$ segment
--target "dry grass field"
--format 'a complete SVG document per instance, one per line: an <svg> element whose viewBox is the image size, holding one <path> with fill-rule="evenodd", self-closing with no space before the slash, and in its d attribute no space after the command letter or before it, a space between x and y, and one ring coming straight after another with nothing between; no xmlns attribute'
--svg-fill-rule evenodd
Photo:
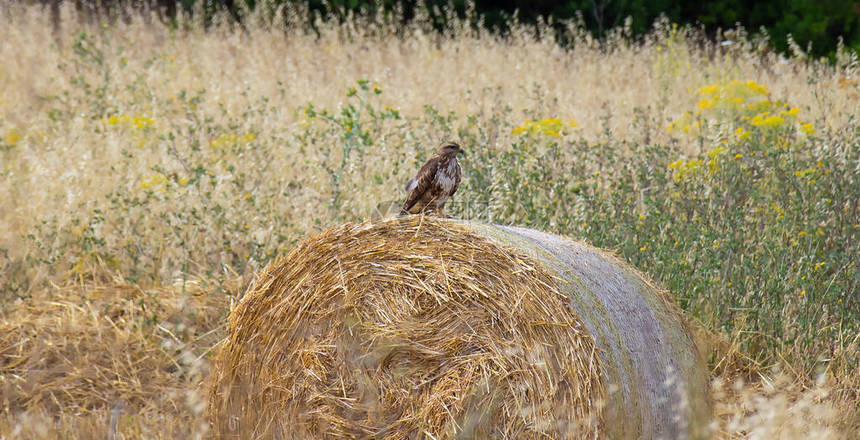
<svg viewBox="0 0 860 440"><path fill-rule="evenodd" d="M373 218L379 206L403 197L402 187L441 140L457 139L465 146L464 182L450 207L451 216L543 229L611 250L668 288L698 329L712 369L716 415L711 427L716 438L849 438L860 429L860 207L860 63L855 55L840 52L834 64L806 58L799 48L791 59L772 53L763 40L736 29L708 43L697 31L660 23L645 38L633 39L621 28L605 41L594 40L579 26L569 25L570 47L561 47L543 30L516 26L505 38L478 31L462 19L436 34L425 17L398 29L381 18L349 18L343 23L305 23L301 11L282 10L274 17L250 16L245 30L217 22L208 28L188 17L171 27L149 17L87 24L66 7L58 30L40 8L3 2L0 13L0 438L206 438L204 383L230 311L260 268L308 235L340 223Z"/></svg>

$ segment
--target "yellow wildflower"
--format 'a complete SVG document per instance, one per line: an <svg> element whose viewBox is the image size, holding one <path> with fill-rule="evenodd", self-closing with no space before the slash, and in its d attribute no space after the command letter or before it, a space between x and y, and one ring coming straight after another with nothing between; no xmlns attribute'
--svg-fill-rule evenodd
<svg viewBox="0 0 860 440"><path fill-rule="evenodd" d="M141 182L141 186L146 189L157 187L167 183L168 179L165 175L160 173L155 173L148 181Z"/></svg>
<svg viewBox="0 0 860 440"><path fill-rule="evenodd" d="M714 106L715 102L706 98L702 98L699 102L697 106L699 110L703 110L708 109Z"/></svg>
<svg viewBox="0 0 860 440"><path fill-rule="evenodd" d="M780 126L784 123L784 119L780 116L774 115L770 116L769 116L762 122L767 126L776 127Z"/></svg>
<svg viewBox="0 0 860 440"><path fill-rule="evenodd" d="M683 128L682 126L682 130L684 133L688 133L692 130L694 130L700 126L700 123L701 122L697 121L692 124L686 125Z"/></svg>
<svg viewBox="0 0 860 440"><path fill-rule="evenodd" d="M145 129L155 124L155 120L149 117L141 115L136 116L122 115L113 115L101 121L108 125L123 125L130 128Z"/></svg>
<svg viewBox="0 0 860 440"><path fill-rule="evenodd" d="M806 177L811 175L815 173L817 169L813 168L806 168L808 169L796 170L794 173L795 176L800 177Z"/></svg>
<svg viewBox="0 0 860 440"><path fill-rule="evenodd" d="M6 133L3 140L7 144L11 146L15 145L24 138L24 134L16 128L10 128Z"/></svg>
<svg viewBox="0 0 860 440"><path fill-rule="evenodd" d="M750 121L751 125L758 127L759 126L763 125L763 123L764 117L760 114L756 114Z"/></svg>
<svg viewBox="0 0 860 440"><path fill-rule="evenodd" d="M527 119L520 125L516 127L512 130L512 134L517 135L518 135L522 134L529 130L526 128L528 127L531 121Z"/></svg>
<svg viewBox="0 0 860 440"><path fill-rule="evenodd" d="M706 86L705 86L698 89L696 93L699 95L712 95L716 93L719 89L721 87L717 84Z"/></svg>
<svg viewBox="0 0 860 440"><path fill-rule="evenodd" d="M133 118L133 125L137 128L141 129L150 126L154 123L154 120L150 118L142 116L137 116Z"/></svg>
<svg viewBox="0 0 860 440"><path fill-rule="evenodd" d="M243 145L248 143L256 139L256 134L250 133L241 136L237 133L229 133L218 137L210 141L210 146L217 148L226 147L234 145Z"/></svg>
<svg viewBox="0 0 860 440"><path fill-rule="evenodd" d="M750 121L751 125L758 127L762 126L771 127L778 127L782 125L785 121L781 116L775 115L770 115L769 112L764 112L754 116Z"/></svg>
<svg viewBox="0 0 860 440"><path fill-rule="evenodd" d="M527 119L521 124L512 130L512 134L517 135L529 134L534 135L538 135L543 134L555 137L559 137L565 133L567 127L575 127L579 124L572 120L568 120L567 125L559 118L549 118L538 121L534 121Z"/></svg>
<svg viewBox="0 0 860 440"><path fill-rule="evenodd" d="M767 87L763 85L758 84L753 81L746 81L746 84L747 88L756 93L758 93L762 95L767 95L770 93Z"/></svg>
<svg viewBox="0 0 860 440"><path fill-rule="evenodd" d="M713 159L721 155L726 152L726 148L724 147L718 147L708 152L707 153L708 156Z"/></svg>
<svg viewBox="0 0 860 440"><path fill-rule="evenodd" d="M703 161L694 159L687 161L683 159L679 159L669 164L669 168L675 170L675 174L673 178L675 181L679 181L690 175L695 174L696 170L703 164ZM694 200L695 196L693 196Z"/></svg>

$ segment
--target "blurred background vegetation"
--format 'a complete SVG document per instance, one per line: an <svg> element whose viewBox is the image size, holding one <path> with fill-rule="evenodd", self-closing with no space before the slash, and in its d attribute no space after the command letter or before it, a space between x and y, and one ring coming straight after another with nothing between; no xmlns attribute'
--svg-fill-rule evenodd
<svg viewBox="0 0 860 440"><path fill-rule="evenodd" d="M796 13L798 22L823 16L820 36L844 35L853 52L832 43L812 44L836 63L804 55L803 25L787 23L798 41L781 56L776 18L768 24L773 44L746 31L715 31L727 15L684 12L691 6L663 7L667 20L643 6L585 4L578 20L573 5L550 25L537 19L542 3L504 23L506 8L390 5L364 8L368 16L348 13L362 4L170 2L39 3L0 3L0 309L0 438L149 438L207 438L201 385L208 375L208 362L224 337L224 320L257 272L305 238L335 225L372 219L381 204L402 201L404 185L441 140L458 139L466 148L463 185L448 207L453 218L526 226L575 238L612 251L670 290L702 335L714 377L718 438L849 438L860 429L860 127L860 60L856 50L856 15L821 2L816 13ZM807 3L799 2L771 8L785 16ZM827 27L840 16L855 34ZM687 13L707 27L681 26ZM719 8L751 14L764 3L748 8ZM757 22L738 19L754 32Z"/></svg>
<svg viewBox="0 0 860 440"><path fill-rule="evenodd" d="M552 20L554 29L562 36L565 21L581 21L596 37L604 37L613 29L623 26L637 36L646 34L658 18L663 17L674 23L700 26L710 38L718 38L720 30L742 26L752 31L766 33L777 51L786 54L796 54L798 50L816 56L833 56L840 41L846 46L856 51L860 48L860 2L852 0L771 0L749 3L741 0L706 0L694 2L675 0L644 1L640 0L478 0L473 3L463 0L300 0L74 0L77 9L91 11L98 15L127 15L129 9L148 9L157 11L162 18L171 21L182 11L189 14L202 13L210 17L219 12L226 12L235 21L241 23L250 12L261 9L273 12L284 4L303 4L311 15L317 14L322 17L343 19L350 14L376 14L381 12L405 23L413 19L419 11L426 11L437 25L438 30L445 29L454 12L461 19L473 10L476 17L482 17L478 25L504 33L514 17L526 24L535 24L542 20ZM57 11L61 0L40 0Z"/></svg>

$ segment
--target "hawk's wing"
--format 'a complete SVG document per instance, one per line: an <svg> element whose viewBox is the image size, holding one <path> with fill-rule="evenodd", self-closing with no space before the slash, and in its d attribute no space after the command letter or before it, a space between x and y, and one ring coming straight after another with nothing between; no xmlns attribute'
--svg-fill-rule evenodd
<svg viewBox="0 0 860 440"><path fill-rule="evenodd" d="M408 195L406 200L403 205L402 211L407 212L420 200L426 191L430 189L437 171L440 159L434 156L423 165L414 179L409 184L407 188L412 187L411 191Z"/></svg>

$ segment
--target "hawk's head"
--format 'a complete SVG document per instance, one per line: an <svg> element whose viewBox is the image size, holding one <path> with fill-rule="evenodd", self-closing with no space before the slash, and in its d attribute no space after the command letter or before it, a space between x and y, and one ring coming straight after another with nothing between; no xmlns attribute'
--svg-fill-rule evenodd
<svg viewBox="0 0 860 440"><path fill-rule="evenodd" d="M437 150L436 154L440 156L455 156L462 151L461 147L457 143L448 141L440 145L440 146Z"/></svg>

